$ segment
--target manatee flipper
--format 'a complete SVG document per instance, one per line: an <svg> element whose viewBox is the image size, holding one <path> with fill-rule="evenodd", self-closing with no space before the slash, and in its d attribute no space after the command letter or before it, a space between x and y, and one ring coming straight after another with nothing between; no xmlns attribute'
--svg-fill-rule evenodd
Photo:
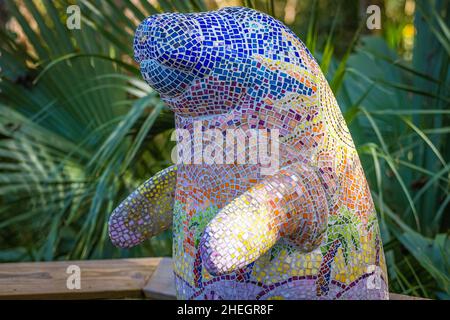
<svg viewBox="0 0 450 320"><path fill-rule="evenodd" d="M309 252L318 247L326 231L328 219L328 206L326 193L319 177L312 167L302 164L293 164L271 176L251 188L223 208L207 226L201 240L202 260L204 265L210 274L217 275L228 273L248 265L265 253L281 238L293 244L302 251Z"/></svg>
<svg viewBox="0 0 450 320"><path fill-rule="evenodd" d="M112 213L109 220L109 235L112 242L117 247L128 248L136 245L148 238L158 234L171 226L172 222L173 206L175 195L177 168L176 166L172 166L159 172L140 186L121 203Z"/></svg>

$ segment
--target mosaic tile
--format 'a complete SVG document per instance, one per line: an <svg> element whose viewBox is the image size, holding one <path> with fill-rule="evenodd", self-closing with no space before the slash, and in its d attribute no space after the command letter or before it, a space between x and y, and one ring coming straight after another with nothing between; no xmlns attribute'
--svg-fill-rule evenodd
<svg viewBox="0 0 450 320"><path fill-rule="evenodd" d="M172 225L174 269L177 295L181 299L387 299L387 274L376 214L368 185L350 134L335 98L315 59L299 38L283 24L270 16L248 8L233 7L211 12L188 14L170 13L151 16L142 22L137 29L134 42L135 59L139 63L143 77L159 94L176 116L176 128L193 133L196 124L200 123L201 133L215 128L224 134L229 129L279 131L279 170L268 176L262 173L264 165L260 163L178 163L153 177L126 199L113 213L110 220L110 235L115 245L128 248ZM256 155L261 145L237 139L234 146L241 146L251 155Z"/></svg>

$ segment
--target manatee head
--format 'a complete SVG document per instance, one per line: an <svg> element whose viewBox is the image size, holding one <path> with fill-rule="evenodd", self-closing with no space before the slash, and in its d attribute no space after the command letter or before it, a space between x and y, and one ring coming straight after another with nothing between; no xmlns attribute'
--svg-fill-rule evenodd
<svg viewBox="0 0 450 320"><path fill-rule="evenodd" d="M283 81L284 87L278 89L277 84L282 80L277 73L261 63L260 59L279 60L298 65L305 64L303 50L312 58L306 48L295 46L286 34L296 37L287 27L277 20L267 15L251 9L238 7L231 7L212 12L184 14L178 13L168 13L153 15L142 22L137 28L134 40L134 51L135 59L140 65L141 72L147 83L160 93L161 97L175 113L192 116L224 113L241 105L243 101L260 100L269 95L275 96L301 85L295 81Z"/></svg>

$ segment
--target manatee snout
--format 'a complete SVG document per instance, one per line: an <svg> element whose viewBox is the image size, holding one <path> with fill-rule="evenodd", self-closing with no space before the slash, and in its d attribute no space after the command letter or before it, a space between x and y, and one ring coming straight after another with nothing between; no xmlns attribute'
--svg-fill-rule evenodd
<svg viewBox="0 0 450 320"><path fill-rule="evenodd" d="M137 28L134 40L134 55L135 59L140 65L141 72L147 83L164 96L175 96L183 92L195 77L195 69L200 60L202 36L200 27L193 20L182 14L170 13L172 14L159 14L151 16L143 21Z"/></svg>
<svg viewBox="0 0 450 320"><path fill-rule="evenodd" d="M135 60L139 63L142 76L147 83L160 94L162 99L173 112L185 116L198 116L223 114L238 105L247 91L248 87L253 86L253 79L247 75L254 64L243 33L239 32L242 28L232 10L221 9L225 14L219 15L213 12L199 14L181 13L168 13L153 15L143 21L136 30L134 41L134 52ZM253 96L257 96L257 92L262 80L257 80ZM256 32L255 36L251 35L248 39L256 39Z"/></svg>

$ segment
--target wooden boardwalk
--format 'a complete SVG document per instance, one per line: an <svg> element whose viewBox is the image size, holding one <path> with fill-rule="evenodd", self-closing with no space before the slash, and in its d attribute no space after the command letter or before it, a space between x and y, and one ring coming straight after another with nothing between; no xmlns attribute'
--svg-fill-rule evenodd
<svg viewBox="0 0 450 320"><path fill-rule="evenodd" d="M101 260L18 263L6 263L0 264L0 299L115 299L132 298L163 299L175 299L175 291L172 268L172 258L140 258L138 259ZM71 264L80 267L81 273L81 289L68 289L67 280L70 275L66 271ZM407 300L422 299L413 297L395 294L390 294L390 300Z"/></svg>

